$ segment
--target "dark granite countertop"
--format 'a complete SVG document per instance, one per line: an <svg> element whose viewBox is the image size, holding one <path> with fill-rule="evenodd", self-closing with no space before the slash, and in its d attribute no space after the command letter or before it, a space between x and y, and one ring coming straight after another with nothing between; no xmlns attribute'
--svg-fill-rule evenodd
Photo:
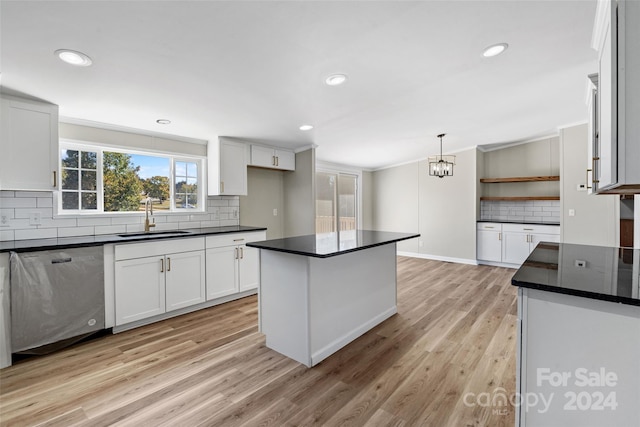
<svg viewBox="0 0 640 427"><path fill-rule="evenodd" d="M633 262L640 263L640 249L595 246L541 242L534 250L512 278L512 285L522 287L626 304L640 306L640 278L637 268L634 277Z"/></svg>
<svg viewBox="0 0 640 427"><path fill-rule="evenodd" d="M179 230L175 235L163 230L153 231L146 233L128 233L85 236L45 239L38 239L7 241L0 242L0 253L9 251L20 252L62 249L80 247L98 246L106 244L138 242L160 239L196 237L217 234L250 232L253 231L265 231L266 227L242 226L224 226L220 227L199 228Z"/></svg>
<svg viewBox="0 0 640 427"><path fill-rule="evenodd" d="M494 220L485 219L481 220L477 220L478 223L486 223L484 222L493 223L497 223L518 224L522 224L541 225L545 225L558 226L561 224L558 222L541 222L521 221L499 220Z"/></svg>
<svg viewBox="0 0 640 427"><path fill-rule="evenodd" d="M421 234L411 233L403 233L367 230L353 230L337 233L331 233L307 235L287 238L248 243L247 246L305 256L325 258L383 245L418 237Z"/></svg>

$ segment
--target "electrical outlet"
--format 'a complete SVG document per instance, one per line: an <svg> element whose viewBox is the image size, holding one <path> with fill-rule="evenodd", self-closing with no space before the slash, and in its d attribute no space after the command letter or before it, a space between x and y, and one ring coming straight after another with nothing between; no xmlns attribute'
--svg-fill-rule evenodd
<svg viewBox="0 0 640 427"><path fill-rule="evenodd" d="M41 214L38 212L33 212L29 214L29 224L32 225L41 225Z"/></svg>
<svg viewBox="0 0 640 427"><path fill-rule="evenodd" d="M568 216L572 217L575 216L575 209L569 209L568 212Z"/></svg>
<svg viewBox="0 0 640 427"><path fill-rule="evenodd" d="M8 226L9 224L9 219L8 215L0 215L0 226Z"/></svg>
<svg viewBox="0 0 640 427"><path fill-rule="evenodd" d="M273 216L277 216L278 215L278 211L277 208L274 208L273 211Z"/></svg>
<svg viewBox="0 0 640 427"><path fill-rule="evenodd" d="M235 209L233 211L233 218L236 219L238 218L238 211L239 210Z"/></svg>

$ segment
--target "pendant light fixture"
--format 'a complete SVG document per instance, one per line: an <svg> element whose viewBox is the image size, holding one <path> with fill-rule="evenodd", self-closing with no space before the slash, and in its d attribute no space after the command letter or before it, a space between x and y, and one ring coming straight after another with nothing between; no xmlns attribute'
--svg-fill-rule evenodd
<svg viewBox="0 0 640 427"><path fill-rule="evenodd" d="M446 156L442 154L442 138L447 134L440 134L437 136L440 140L440 155L430 156L428 160L429 166L429 176L436 176L440 178L447 176L452 176L455 163L455 155L446 155Z"/></svg>

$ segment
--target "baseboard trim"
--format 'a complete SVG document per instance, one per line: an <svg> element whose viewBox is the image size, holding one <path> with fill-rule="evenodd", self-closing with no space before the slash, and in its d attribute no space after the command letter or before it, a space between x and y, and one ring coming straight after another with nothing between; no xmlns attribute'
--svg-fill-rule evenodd
<svg viewBox="0 0 640 427"><path fill-rule="evenodd" d="M468 259L451 257L447 257L435 255L418 253L412 252L398 251L396 255L417 258L434 260L448 262L472 265L478 265L478 261L473 259Z"/></svg>
<svg viewBox="0 0 640 427"><path fill-rule="evenodd" d="M336 352L368 331L397 313L397 306L394 306L352 330L351 331L335 340L311 355L311 366L315 366L323 360Z"/></svg>
<svg viewBox="0 0 640 427"><path fill-rule="evenodd" d="M481 265L485 265L492 266L509 268L516 269L520 268L520 265L504 263L488 261L480 260L478 260L478 264Z"/></svg>

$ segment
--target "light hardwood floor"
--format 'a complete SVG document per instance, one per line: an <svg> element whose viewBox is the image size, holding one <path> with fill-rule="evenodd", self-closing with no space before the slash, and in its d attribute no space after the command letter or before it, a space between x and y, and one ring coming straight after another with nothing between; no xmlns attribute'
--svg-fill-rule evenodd
<svg viewBox="0 0 640 427"><path fill-rule="evenodd" d="M400 312L310 370L264 346L264 336L257 331L257 300L254 296L112 336L103 337L51 355L30 359L0 371L0 423L4 426L514 426L514 407L466 406L464 395L504 390L509 396L515 391L516 288L509 284L515 270L398 257L398 311ZM475 402L474 395L467 395L467 402Z"/></svg>

